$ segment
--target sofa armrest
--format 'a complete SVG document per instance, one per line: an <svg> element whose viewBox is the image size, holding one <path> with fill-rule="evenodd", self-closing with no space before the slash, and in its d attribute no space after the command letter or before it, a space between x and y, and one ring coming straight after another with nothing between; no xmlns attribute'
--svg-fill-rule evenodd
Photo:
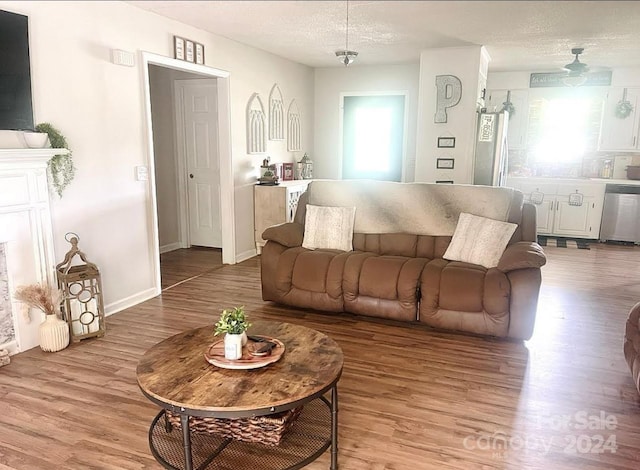
<svg viewBox="0 0 640 470"><path fill-rule="evenodd" d="M271 240L289 248L297 247L302 245L304 234L304 226L298 223L292 222L272 226L266 229L262 234L262 238L267 241Z"/></svg>
<svg viewBox="0 0 640 470"><path fill-rule="evenodd" d="M507 247L499 261L497 268L503 272L507 272L520 269L533 268L540 268L546 264L546 257L541 247L535 242L517 242Z"/></svg>

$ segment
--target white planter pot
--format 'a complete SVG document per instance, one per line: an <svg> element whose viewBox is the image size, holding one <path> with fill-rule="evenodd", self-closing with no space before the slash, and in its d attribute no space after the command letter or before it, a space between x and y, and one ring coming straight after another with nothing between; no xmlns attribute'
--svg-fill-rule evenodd
<svg viewBox="0 0 640 470"><path fill-rule="evenodd" d="M46 315L44 320L39 327L39 332L40 346L43 351L50 352L54 352L59 351L65 348L69 345L69 330L68 325L65 321L58 318L57 315Z"/></svg>
<svg viewBox="0 0 640 470"><path fill-rule="evenodd" d="M24 132L23 135L27 147L32 148L43 148L48 147L49 141L48 134L44 133L32 132Z"/></svg>
<svg viewBox="0 0 640 470"><path fill-rule="evenodd" d="M225 358L229 360L236 360L242 358L243 334L232 334L226 333L224 340L224 348Z"/></svg>

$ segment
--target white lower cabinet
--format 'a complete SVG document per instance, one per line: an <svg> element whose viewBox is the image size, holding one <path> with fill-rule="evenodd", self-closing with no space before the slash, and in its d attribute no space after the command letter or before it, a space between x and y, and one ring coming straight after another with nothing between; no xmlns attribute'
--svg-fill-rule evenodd
<svg viewBox="0 0 640 470"><path fill-rule="evenodd" d="M597 239L599 235L604 197L605 184L597 182L583 183L567 183L527 182L519 180L509 180L508 185L523 192L525 201L533 203L537 211L537 230L539 235L552 235L566 237Z"/></svg>

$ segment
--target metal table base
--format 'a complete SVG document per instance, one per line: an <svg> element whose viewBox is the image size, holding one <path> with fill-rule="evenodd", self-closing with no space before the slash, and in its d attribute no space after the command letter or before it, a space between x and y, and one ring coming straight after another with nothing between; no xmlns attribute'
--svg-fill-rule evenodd
<svg viewBox="0 0 640 470"><path fill-rule="evenodd" d="M338 430L338 401L337 386L331 388L330 399L319 397L305 404L301 414L291 428L284 436L278 446L269 446L258 443L243 442L211 434L189 432L187 424L188 414L181 414L181 430L173 429L165 417L165 410L161 411L152 422L149 432L149 442L151 451L157 461L167 469L180 470L226 469L230 468L245 469L258 468L266 470L293 470L302 468L315 460L331 447L331 470L337 470Z"/></svg>

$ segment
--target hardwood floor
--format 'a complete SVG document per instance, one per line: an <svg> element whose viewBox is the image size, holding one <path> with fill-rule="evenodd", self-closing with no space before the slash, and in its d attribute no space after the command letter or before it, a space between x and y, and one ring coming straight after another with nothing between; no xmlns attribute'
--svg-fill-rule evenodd
<svg viewBox="0 0 640 470"><path fill-rule="evenodd" d="M149 452L147 431L158 409L143 396L136 385L135 366L144 351L159 341L184 330L213 323L222 308L244 304L253 318L282 320L315 328L333 337L344 350L345 364L340 389L339 464L345 470L476 469L640 469L640 400L623 357L622 340L627 312L640 297L640 247L595 245L590 251L548 247L534 337L526 343L509 342L351 316L306 312L262 302L260 297L258 258L213 270L163 292L161 296L107 318L107 336L85 341L53 354L34 349L13 357L10 365L0 368L0 469L161 469ZM308 469L328 469L330 456L326 453ZM586 422L592 427L580 429Z"/></svg>
<svg viewBox="0 0 640 470"><path fill-rule="evenodd" d="M165 290L187 280L223 266L222 261L222 253L221 249L192 246L186 249L180 249L161 254L160 258L161 276L161 289Z"/></svg>

